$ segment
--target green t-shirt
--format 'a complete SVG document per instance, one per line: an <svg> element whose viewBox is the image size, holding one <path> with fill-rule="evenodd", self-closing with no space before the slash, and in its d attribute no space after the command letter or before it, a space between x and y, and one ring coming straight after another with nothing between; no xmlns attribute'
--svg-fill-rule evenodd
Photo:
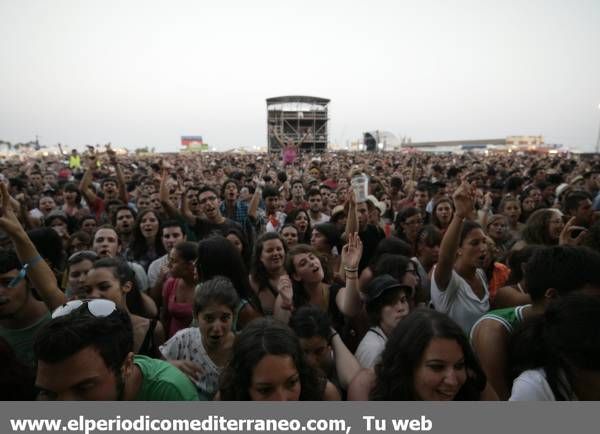
<svg viewBox="0 0 600 434"><path fill-rule="evenodd" d="M134 362L139 368L143 376L142 384L136 396L135 400L140 401L179 401L198 400L198 396L196 388L186 375L169 363L164 361L140 355L134 355Z"/></svg>
<svg viewBox="0 0 600 434"><path fill-rule="evenodd" d="M35 336L38 330L51 320L51 316L49 312L41 317L37 322L25 328L19 329L11 329L0 327L0 337L4 338L10 346L15 352L17 359L28 366L34 367L35 363L33 351L33 345Z"/></svg>

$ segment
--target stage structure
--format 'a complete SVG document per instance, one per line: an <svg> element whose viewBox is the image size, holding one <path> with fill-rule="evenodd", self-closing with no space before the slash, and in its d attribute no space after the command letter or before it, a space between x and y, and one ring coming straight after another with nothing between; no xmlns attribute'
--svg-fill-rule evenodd
<svg viewBox="0 0 600 434"><path fill-rule="evenodd" d="M327 150L328 140L328 109L329 99L307 96L281 96L267 99L267 120L268 148L269 152L277 152L281 150L282 143L292 140L296 143L302 141L300 150L322 152Z"/></svg>

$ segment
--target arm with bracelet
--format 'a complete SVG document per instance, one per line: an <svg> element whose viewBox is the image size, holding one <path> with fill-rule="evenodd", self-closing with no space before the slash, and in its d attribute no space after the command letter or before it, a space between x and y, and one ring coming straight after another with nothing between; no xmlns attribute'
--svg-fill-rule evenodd
<svg viewBox="0 0 600 434"><path fill-rule="evenodd" d="M340 311L347 317L353 317L359 314L362 306L362 302L358 282L358 267L362 254L363 248L361 240L357 233L348 234L348 239L347 243L342 250L342 267L345 273L345 287L340 289L336 296L336 302Z"/></svg>
<svg viewBox="0 0 600 434"><path fill-rule="evenodd" d="M27 276L32 285L37 291L42 300L51 311L62 305L67 301L66 297L57 284L56 277L46 262L42 259L33 243L30 239L14 213L10 202L10 198L5 183L0 183L1 200L0 219L0 227L6 232L13 242L18 257L23 265L19 274L16 279L21 280ZM14 286L18 283L11 282Z"/></svg>
<svg viewBox="0 0 600 434"><path fill-rule="evenodd" d="M336 370L340 385L342 389L347 390L350 383L362 368L354 355L347 347L337 332L332 328L332 333L329 337L329 344L333 350Z"/></svg>

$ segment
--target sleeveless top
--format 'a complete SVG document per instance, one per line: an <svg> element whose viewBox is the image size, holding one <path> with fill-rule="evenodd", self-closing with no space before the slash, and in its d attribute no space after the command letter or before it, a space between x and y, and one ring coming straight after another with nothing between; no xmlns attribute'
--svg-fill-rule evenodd
<svg viewBox="0 0 600 434"><path fill-rule="evenodd" d="M160 352L154 341L154 333L158 320L155 318L150 321L148 330L140 347L137 354L155 358L160 358Z"/></svg>
<svg viewBox="0 0 600 434"><path fill-rule="evenodd" d="M244 299L240 299L240 300L235 310L232 323L232 330L235 334L236 333L242 330L238 328L239 316L244 307L250 303L248 301Z"/></svg>
<svg viewBox="0 0 600 434"><path fill-rule="evenodd" d="M193 309L191 303L181 303L176 300L176 291L178 279L174 278L169 278L163 288L163 298L168 318L167 333L168 339L178 331L190 326L193 318Z"/></svg>
<svg viewBox="0 0 600 434"><path fill-rule="evenodd" d="M470 334L471 341L473 337L473 332L479 323L487 319L490 319L499 322L506 330L510 334L512 333L515 327L524 321L523 312L526 308L531 307L531 304L524 305L515 307L511 307L493 310L485 314L473 324Z"/></svg>

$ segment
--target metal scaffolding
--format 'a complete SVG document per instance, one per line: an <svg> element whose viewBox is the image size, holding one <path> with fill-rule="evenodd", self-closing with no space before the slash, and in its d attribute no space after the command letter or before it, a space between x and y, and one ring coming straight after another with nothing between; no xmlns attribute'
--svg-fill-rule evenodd
<svg viewBox="0 0 600 434"><path fill-rule="evenodd" d="M297 144L302 140L300 150L322 152L327 150L328 140L328 109L329 99L307 96L281 96L267 99L267 123L268 151L273 152L281 151L282 142L292 141Z"/></svg>

